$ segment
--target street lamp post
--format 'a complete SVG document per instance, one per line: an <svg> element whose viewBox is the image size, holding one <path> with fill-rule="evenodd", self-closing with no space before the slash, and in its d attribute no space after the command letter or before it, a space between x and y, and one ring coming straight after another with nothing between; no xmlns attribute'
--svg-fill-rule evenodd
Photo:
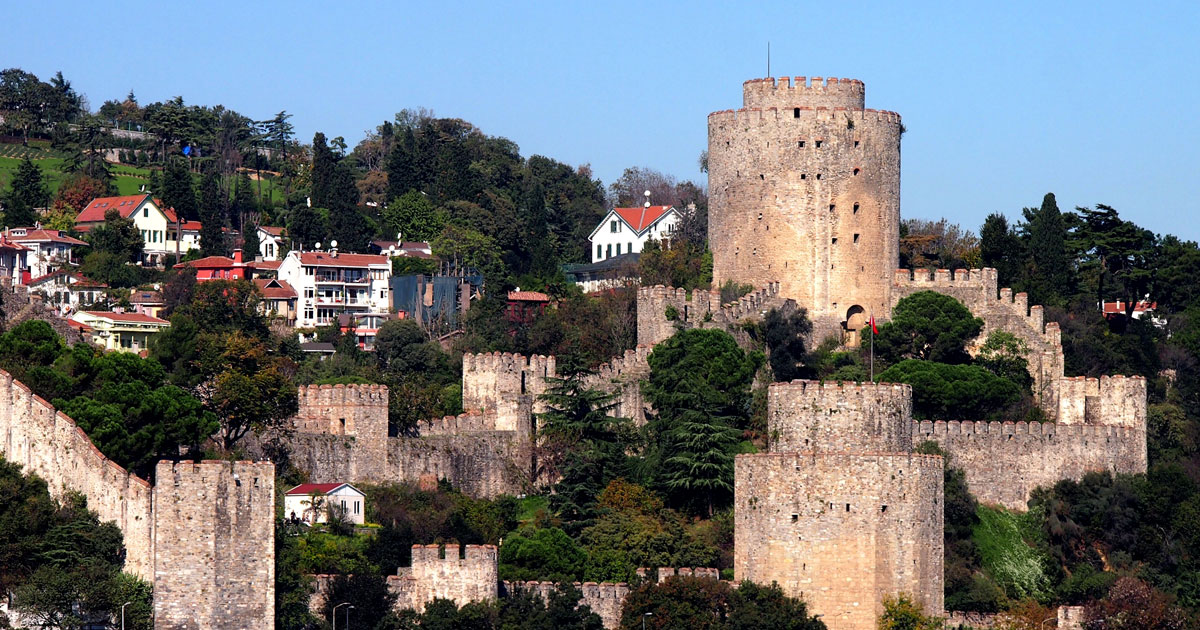
<svg viewBox="0 0 1200 630"><path fill-rule="evenodd" d="M646 618L650 616L654 616L652 612L647 612L642 615L642 630L645 630Z"/></svg>
<svg viewBox="0 0 1200 630"><path fill-rule="evenodd" d="M133 602L126 602L120 607L121 626L121 630L125 630L125 607L129 605Z"/></svg>
<svg viewBox="0 0 1200 630"><path fill-rule="evenodd" d="M1039 627L1043 630L1045 629L1045 625L1047 621L1056 620L1057 620L1057 616L1053 616L1055 617L1049 617L1041 621Z"/></svg>
<svg viewBox="0 0 1200 630"><path fill-rule="evenodd" d="M344 602L336 605L333 609L331 614L332 630L336 630L336 613L339 608L343 606L348 606L352 605L348 602Z"/></svg>
<svg viewBox="0 0 1200 630"><path fill-rule="evenodd" d="M345 618L345 630L349 630L350 627L349 622L349 615L351 610L355 609L355 605L351 605L346 609Z"/></svg>

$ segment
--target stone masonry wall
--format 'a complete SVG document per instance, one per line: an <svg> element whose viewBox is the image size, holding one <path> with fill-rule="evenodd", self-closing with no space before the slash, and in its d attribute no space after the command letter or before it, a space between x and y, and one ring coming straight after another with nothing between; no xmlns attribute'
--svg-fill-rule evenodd
<svg viewBox="0 0 1200 630"><path fill-rule="evenodd" d="M154 549L152 531L153 490L150 484L127 471L102 455L86 435L69 417L57 412L47 403L5 372L0 371L0 452L8 461L21 465L25 473L33 473L45 480L51 494L60 500L66 491L77 491L87 496L89 509L95 510L101 521L113 521L123 532L126 551L125 570L149 581L154 580Z"/></svg>
<svg viewBox="0 0 1200 630"><path fill-rule="evenodd" d="M649 378L650 370L648 358L652 348L645 345L639 345L636 349L626 350L624 354L600 366L595 373L584 380L587 386L616 395L615 404L609 413L612 417L629 418L638 426L645 424L647 403L642 396L641 382Z"/></svg>
<svg viewBox="0 0 1200 630"><path fill-rule="evenodd" d="M943 608L943 474L941 457L896 453L826 454L808 453L769 453L737 456L735 463L735 578L763 584L778 583L788 595L802 597L832 630L874 630L884 594L909 593L928 611L939 613Z"/></svg>
<svg viewBox="0 0 1200 630"><path fill-rule="evenodd" d="M652 347L672 336L678 329L697 328L720 328L729 331L731 326L745 320L761 319L763 312L772 308L783 306L785 300L780 297L780 286L778 282L768 282L761 288L727 304L720 304L720 291L697 289L688 294L687 290L659 285L639 288L637 298L638 345ZM667 317L668 305L675 310L677 316L674 320Z"/></svg>
<svg viewBox="0 0 1200 630"><path fill-rule="evenodd" d="M397 595L396 608L423 611L426 604L436 598L450 599L460 606L473 602L495 600L498 596L498 548L493 545L467 545L460 555L460 545L413 545L411 567L400 569L399 575L387 577L389 589Z"/></svg>
<svg viewBox="0 0 1200 630"><path fill-rule="evenodd" d="M154 499L154 535L155 541L154 584L155 630L173 630L219 628L235 630L269 630L274 627L274 532L275 500L273 464L262 462L162 462L157 465Z"/></svg>
<svg viewBox="0 0 1200 630"><path fill-rule="evenodd" d="M848 322L852 327L865 325L864 313L886 313L892 273L898 262L898 239L900 216L900 116L893 112L863 109L863 84L845 79L824 84L816 77L811 88L799 77L795 87L771 79L747 81L743 90L743 109L714 112L708 116L709 215L714 284L718 286L729 280L761 286L779 280L781 296L804 306L824 333L828 322Z"/></svg>
<svg viewBox="0 0 1200 630"><path fill-rule="evenodd" d="M768 387L767 420L772 452L812 451L819 452L908 452L912 450L912 401L911 386L903 384L881 384L825 383L798 380L788 383L773 383Z"/></svg>
<svg viewBox="0 0 1200 630"><path fill-rule="evenodd" d="M537 398L546 391L547 379L556 375L555 358L540 355L528 357L516 354L502 353L486 354L466 354L463 358L463 409L471 411L483 410L493 411L498 415L496 430L515 430L522 417L519 402L520 396L529 396L533 403L533 413L541 413L545 406Z"/></svg>
<svg viewBox="0 0 1200 630"><path fill-rule="evenodd" d="M292 423L297 433L342 436L353 436L354 457L348 460L349 468L341 471L343 475L337 481L351 480L384 481L383 473L386 469L388 434L388 388L382 385L311 385L300 388L298 394L299 410Z"/></svg>
<svg viewBox="0 0 1200 630"><path fill-rule="evenodd" d="M1049 486L1064 478L1078 480L1088 472L1107 470L1116 473L1145 473L1147 468L1146 427L1138 427L1046 423L946 422L923 421L913 424L913 441L917 443L928 440L936 441L950 458L952 467L963 468L970 491L982 502L1024 511L1031 490L1039 486Z"/></svg>

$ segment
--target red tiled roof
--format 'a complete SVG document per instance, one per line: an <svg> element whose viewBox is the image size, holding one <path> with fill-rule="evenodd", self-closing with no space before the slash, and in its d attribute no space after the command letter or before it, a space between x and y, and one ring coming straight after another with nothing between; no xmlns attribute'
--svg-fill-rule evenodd
<svg viewBox="0 0 1200 630"><path fill-rule="evenodd" d="M10 235L10 240L21 242L39 242L43 241L63 243L73 245L88 245L84 241L63 235L60 230L37 229L29 228L24 236Z"/></svg>
<svg viewBox="0 0 1200 630"><path fill-rule="evenodd" d="M142 323L147 323L170 324L167 320L162 319L139 313L121 313L102 311L83 311L81 312L95 317L108 319L119 322Z"/></svg>
<svg viewBox="0 0 1200 630"><path fill-rule="evenodd" d="M269 226L259 226L259 230L260 229L269 234L277 237L282 236L285 230L285 227Z"/></svg>
<svg viewBox="0 0 1200 630"><path fill-rule="evenodd" d="M245 266L245 263L237 263L231 258L223 256L209 256L203 258L179 263L173 266L176 268L232 268L236 266Z"/></svg>
<svg viewBox="0 0 1200 630"><path fill-rule="evenodd" d="M60 269L36 278L31 279L28 284L32 285L61 276L67 276L76 280L73 286L77 286L81 288L89 287L100 288L107 288L107 284L92 280L85 277L79 273L66 270Z"/></svg>
<svg viewBox="0 0 1200 630"><path fill-rule="evenodd" d="M1103 302L1103 312L1106 314L1123 314L1127 304L1121 300L1116 302ZM1149 302L1141 301L1135 304L1134 312L1142 312L1155 310L1157 305L1156 302Z"/></svg>
<svg viewBox="0 0 1200 630"><path fill-rule="evenodd" d="M651 206L647 208L642 207L628 208L614 208L614 212L617 214L636 231L640 233L647 227L663 216L673 206Z"/></svg>
<svg viewBox="0 0 1200 630"><path fill-rule="evenodd" d="M546 302L550 302L550 296L544 293L531 291L512 291L508 293L508 300L513 301L523 301Z"/></svg>
<svg viewBox="0 0 1200 630"><path fill-rule="evenodd" d="M289 299L297 297L297 293L291 285L285 281L274 279L254 279L253 282L266 299Z"/></svg>
<svg viewBox="0 0 1200 630"><path fill-rule="evenodd" d="M181 230L195 231L199 231L203 228L201 222L197 221L184 221L180 226Z"/></svg>
<svg viewBox="0 0 1200 630"><path fill-rule="evenodd" d="M163 298L160 292L154 291L133 291L129 298L130 303L147 304L156 304L163 303Z"/></svg>
<svg viewBox="0 0 1200 630"><path fill-rule="evenodd" d="M25 246L2 237L0 237L0 249L9 249L19 251L29 251L31 248Z"/></svg>
<svg viewBox="0 0 1200 630"><path fill-rule="evenodd" d="M327 252L302 252L300 256L301 263L305 265L314 265L334 267L360 267L365 268L371 265L387 265L389 261L387 256L381 255L339 253L336 257Z"/></svg>
<svg viewBox="0 0 1200 630"><path fill-rule="evenodd" d="M254 261L247 263L247 265L256 269L267 270L277 270L283 262L279 260L275 260L273 261Z"/></svg>
<svg viewBox="0 0 1200 630"><path fill-rule="evenodd" d="M286 492L287 496L304 495L309 495L313 493L327 494L339 488L349 484L343 483L305 483L297 486Z"/></svg>
<svg viewBox="0 0 1200 630"><path fill-rule="evenodd" d="M120 211L121 216L128 218L141 204L149 195L143 194L126 196L98 198L91 201L76 218L76 223L89 222L103 222L105 213L110 209L116 209Z"/></svg>

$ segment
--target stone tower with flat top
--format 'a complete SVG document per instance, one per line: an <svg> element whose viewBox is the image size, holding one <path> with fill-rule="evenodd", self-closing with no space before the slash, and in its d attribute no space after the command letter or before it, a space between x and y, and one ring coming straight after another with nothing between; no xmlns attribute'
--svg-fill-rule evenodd
<svg viewBox="0 0 1200 630"><path fill-rule="evenodd" d="M761 287L778 280L781 295L807 308L818 338L845 330L851 343L872 314L883 318L889 313L891 276L897 266L900 216L900 116L894 112L864 109L864 83L850 79L752 79L743 85L744 108L710 113L708 158L710 207L710 237L716 285L729 280Z"/></svg>

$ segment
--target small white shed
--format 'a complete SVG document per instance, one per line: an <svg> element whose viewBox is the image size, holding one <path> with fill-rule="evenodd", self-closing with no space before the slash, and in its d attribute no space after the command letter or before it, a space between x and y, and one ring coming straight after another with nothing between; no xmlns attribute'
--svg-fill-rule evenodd
<svg viewBox="0 0 1200 630"><path fill-rule="evenodd" d="M360 525L365 522L365 494L348 483L337 483L315 484L310 483L296 486L285 494L284 516L288 518L310 524L326 522L328 514L331 510L345 515L347 521Z"/></svg>

